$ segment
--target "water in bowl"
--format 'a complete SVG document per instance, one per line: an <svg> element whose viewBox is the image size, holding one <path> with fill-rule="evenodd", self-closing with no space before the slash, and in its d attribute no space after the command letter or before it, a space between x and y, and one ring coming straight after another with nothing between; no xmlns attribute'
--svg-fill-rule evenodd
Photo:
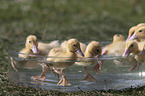
<svg viewBox="0 0 145 96"><path fill-rule="evenodd" d="M32 76L36 76L40 75L42 71L42 67L41 65L46 63L45 60L47 57L42 56L38 56L38 58L26 59L22 59L18 58L18 54L20 54L18 50L22 49L24 47L24 43L16 43L18 44L14 44L9 47L9 54L11 58L12 58L16 68L19 71L17 71L13 68L11 64L10 63L9 70L9 80L17 84L24 86L32 86L32 87L48 89L53 90L63 91L67 92L78 91L83 90L81 91L101 90L106 90L113 89L118 90L133 87L142 86L145 84L144 79L145 81L145 67L143 64L139 69L139 70L128 71L128 69L132 67L134 65L124 60L126 60L126 58L118 57L103 57L99 59L101 60L105 60L104 65L103 63L102 69L98 75L94 72L92 71L94 64L88 67L88 68L90 72L97 80L97 82L90 82L82 80L82 79L84 76L85 72L82 66L75 65L75 64L70 67L69 66L66 70L66 75L67 79L71 84L71 86L67 86L63 87L64 86L57 85L57 83L59 80L59 78L55 77L54 73L52 73L49 71L46 75L46 80L44 81L36 81L31 78ZM106 42L101 42L102 44L106 44ZM124 62L119 62L122 61Z"/></svg>

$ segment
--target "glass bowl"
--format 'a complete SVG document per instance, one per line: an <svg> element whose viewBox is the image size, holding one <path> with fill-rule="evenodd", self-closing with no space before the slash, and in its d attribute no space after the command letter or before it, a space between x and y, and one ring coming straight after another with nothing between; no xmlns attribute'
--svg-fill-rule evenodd
<svg viewBox="0 0 145 96"><path fill-rule="evenodd" d="M49 57L45 56L31 55L32 57L36 57L38 58L24 59L20 58L19 59L18 54L23 54L18 52L25 46L25 43L15 43L17 44L13 44L8 47L8 52L10 56L11 60L11 64L9 64L9 80L17 84L24 86L28 86L53 90L63 91L67 92L78 91L83 90L81 91L101 90L106 90L113 89L118 90L140 86L143 86L145 83L145 67L142 63L141 67L138 70L128 71L133 65L131 63L127 62L126 58L122 58L121 56L103 56L98 59L95 59L95 64L88 66L88 68L89 72L98 80L95 82L90 82L82 80L84 76L85 72L83 66L81 66L74 64L66 69L66 75L67 79L71 85L72 86L61 86L56 84L59 80L59 78L55 77L53 73L49 71L46 75L46 77L45 81L36 81L31 78L33 76L37 76L41 74L42 70L42 65L44 65L47 63L46 58L57 58L55 57ZM98 75L94 72L92 71L93 67L97 62L99 60L105 60L101 70ZM101 44L103 46L111 42L108 42L102 41ZM75 62L83 62L83 60L78 60ZM91 59L89 58L82 58L85 59ZM61 58L63 57L58 57Z"/></svg>

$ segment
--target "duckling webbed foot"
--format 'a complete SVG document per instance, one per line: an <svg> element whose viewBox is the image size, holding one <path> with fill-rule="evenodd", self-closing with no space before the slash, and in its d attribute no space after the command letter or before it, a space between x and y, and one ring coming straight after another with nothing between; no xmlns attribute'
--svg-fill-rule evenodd
<svg viewBox="0 0 145 96"><path fill-rule="evenodd" d="M91 74L87 73L86 75L85 73L85 77L81 80L89 81L90 82L97 81Z"/></svg>
<svg viewBox="0 0 145 96"><path fill-rule="evenodd" d="M68 83L68 82L65 75L62 75L62 76L60 80L57 84L58 85L66 86L70 86L72 84Z"/></svg>
<svg viewBox="0 0 145 96"><path fill-rule="evenodd" d="M35 80L40 80L45 81L46 77L46 73L48 72L48 66L45 65L45 67L43 64L42 68L43 72L38 76L32 76L31 78Z"/></svg>
<svg viewBox="0 0 145 96"><path fill-rule="evenodd" d="M96 73L96 74L100 73L98 72L101 71L101 67L104 62L105 61L98 61L98 63L94 66L93 71L97 72Z"/></svg>
<svg viewBox="0 0 145 96"><path fill-rule="evenodd" d="M46 77L47 76L43 76L39 75L41 76L31 76L33 77L30 77L36 81L40 81L38 80L45 81Z"/></svg>
<svg viewBox="0 0 145 96"><path fill-rule="evenodd" d="M86 76L81 80L90 81L88 82L98 81L88 72L88 68L86 67L84 67L84 68L86 72L87 73L83 76Z"/></svg>
<svg viewBox="0 0 145 96"><path fill-rule="evenodd" d="M138 71L139 69L140 63L135 63L133 67L127 70L130 71L135 70L137 68Z"/></svg>

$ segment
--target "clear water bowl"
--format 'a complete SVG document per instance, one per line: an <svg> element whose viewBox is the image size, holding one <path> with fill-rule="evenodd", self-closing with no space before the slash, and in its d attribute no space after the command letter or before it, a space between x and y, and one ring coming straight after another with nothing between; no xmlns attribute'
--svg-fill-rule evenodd
<svg viewBox="0 0 145 96"><path fill-rule="evenodd" d="M19 59L18 54L23 54L18 52L25 46L25 43L16 43L18 44L13 44L9 46L8 51L9 54L11 59L11 63L15 63L13 67L12 64L9 64L9 80L17 84L24 86L29 86L39 88L37 87L52 90L64 91L67 92L78 91L83 90L81 91L101 90L107 90L112 89L119 90L134 87L141 86L145 85L145 66L141 64L141 66L138 70L128 71L133 65L126 60L126 58L122 58L121 56L103 56L98 59L94 59L96 62L92 65L88 66L89 72L95 77L97 81L95 82L91 82L82 80L83 76L84 78L85 71L83 67L84 66L79 66L74 64L66 69L66 75L67 79L71 85L72 86L66 86L56 85L59 80L59 78L55 77L53 73L49 71L46 75L46 77L45 81L37 81L32 79L31 77L34 76L38 76L41 74L42 70L42 64L46 64L47 63L46 58L57 58L55 57L38 56L34 55L33 57L37 57L38 58L24 59L20 58ZM97 62L99 60L105 60L101 70L98 75L94 72L92 71L93 67ZM84 62L83 60L89 59L93 59L95 58L83 58L83 59L79 61L79 60L76 62ZM100 42L103 46L109 43L104 41ZM61 58L63 57L58 57Z"/></svg>

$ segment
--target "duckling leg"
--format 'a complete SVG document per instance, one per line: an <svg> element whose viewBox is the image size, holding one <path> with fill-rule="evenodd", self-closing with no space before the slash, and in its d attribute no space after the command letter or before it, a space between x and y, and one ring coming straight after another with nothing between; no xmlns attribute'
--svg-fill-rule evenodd
<svg viewBox="0 0 145 96"><path fill-rule="evenodd" d="M127 70L130 71L137 69L135 68L139 69L140 63L134 63L134 66L131 68Z"/></svg>
<svg viewBox="0 0 145 96"><path fill-rule="evenodd" d="M101 66L103 65L104 61L103 59L102 61L98 61L98 63L94 66L93 71L97 72L96 73L96 74L100 73L98 72L101 71Z"/></svg>
<svg viewBox="0 0 145 96"><path fill-rule="evenodd" d="M53 71L51 72L54 72L56 78L57 76L59 79L59 74L61 74L61 72L60 72L54 67L52 67Z"/></svg>
<svg viewBox="0 0 145 96"><path fill-rule="evenodd" d="M85 76L84 74L85 78L84 76L83 80L91 82L96 81L97 81L89 72L87 67L85 66L84 68L86 72Z"/></svg>
<svg viewBox="0 0 145 96"><path fill-rule="evenodd" d="M139 68L140 63L138 63L136 59L134 57L130 57L129 60L129 62L133 64L133 65L134 66L127 70L129 71L136 70L134 69Z"/></svg>
<svg viewBox="0 0 145 96"><path fill-rule="evenodd" d="M65 75L65 69L61 69L62 74L61 72L62 76L60 80L57 84L58 85L66 86L70 86L72 84L68 83L68 82Z"/></svg>
<svg viewBox="0 0 145 96"><path fill-rule="evenodd" d="M11 64L15 71L18 71L16 67L15 68L15 63L12 57L10 57L11 61Z"/></svg>
<svg viewBox="0 0 145 96"><path fill-rule="evenodd" d="M38 76L32 76L31 78L35 80L40 80L45 81L46 77L46 73L48 72L48 66L44 65L42 65L42 68L43 72Z"/></svg>

